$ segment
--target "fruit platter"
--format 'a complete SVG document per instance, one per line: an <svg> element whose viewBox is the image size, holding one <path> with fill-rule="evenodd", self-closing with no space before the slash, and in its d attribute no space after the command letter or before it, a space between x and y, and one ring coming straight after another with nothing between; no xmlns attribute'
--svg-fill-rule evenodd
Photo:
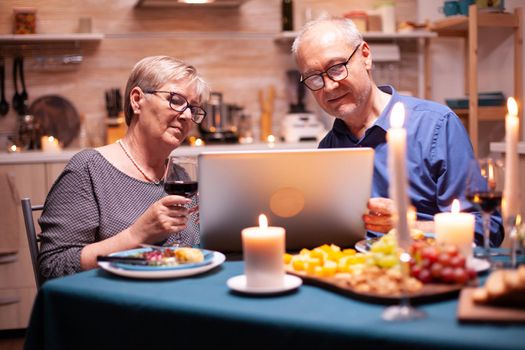
<svg viewBox="0 0 525 350"><path fill-rule="evenodd" d="M400 251L397 244L395 234L389 233L372 244L368 252L358 252L353 249L343 249L338 246L326 244L312 249L302 249L297 255L285 254L284 260L286 272L302 277L305 282L323 287L367 301L382 303L396 303L404 292L415 302L423 302L437 300L456 295L466 285L472 286L477 285L477 276L476 271L468 267L465 259L455 245L438 245L434 240L414 240L409 249L411 259L408 264L401 264L399 259Z"/></svg>

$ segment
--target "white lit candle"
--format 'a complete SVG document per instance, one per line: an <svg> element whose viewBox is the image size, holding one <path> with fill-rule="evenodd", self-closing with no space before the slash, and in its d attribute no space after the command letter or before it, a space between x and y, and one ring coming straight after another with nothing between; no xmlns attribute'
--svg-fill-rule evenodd
<svg viewBox="0 0 525 350"><path fill-rule="evenodd" d="M275 145L275 140L276 142L275 136L270 134L271 135L268 135L267 139L267 143L269 148L273 148Z"/></svg>
<svg viewBox="0 0 525 350"><path fill-rule="evenodd" d="M461 213L459 202L456 198L452 204L451 213L439 213L434 216L436 239L438 243L452 244L458 247L458 248L465 257L468 258L472 255L472 247L474 236L475 216L469 213Z"/></svg>
<svg viewBox="0 0 525 350"><path fill-rule="evenodd" d="M41 139L41 145L42 151L47 152L56 152L61 150L61 147L59 143L59 140L52 136L43 136Z"/></svg>
<svg viewBox="0 0 525 350"><path fill-rule="evenodd" d="M507 101L507 106L508 112L505 119L505 130L506 134L505 153L505 177L502 206L502 211L505 223L513 222L518 212L519 191L518 176L518 152L517 148L518 144L518 134L519 128L518 109L516 101L510 96Z"/></svg>
<svg viewBox="0 0 525 350"><path fill-rule="evenodd" d="M399 102L393 106L390 118L390 123L391 127L388 131L387 135L388 147L388 164L390 180L390 197L394 202L396 217L395 224L397 235L398 244L404 249L408 249L411 242L409 224L407 218L409 207L409 200L407 192L408 186L406 164L406 131L403 126L405 115L405 110L403 104Z"/></svg>
<svg viewBox="0 0 525 350"><path fill-rule="evenodd" d="M259 217L259 226L246 228L242 230L243 255L245 266L246 286L252 288L281 287L284 282L284 269L283 256L285 252L285 229L281 227L269 227L266 215L262 214Z"/></svg>

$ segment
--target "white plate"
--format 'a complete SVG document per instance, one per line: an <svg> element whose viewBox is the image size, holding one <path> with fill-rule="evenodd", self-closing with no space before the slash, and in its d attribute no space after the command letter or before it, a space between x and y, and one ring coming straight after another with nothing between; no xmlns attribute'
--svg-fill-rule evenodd
<svg viewBox="0 0 525 350"><path fill-rule="evenodd" d="M194 275L202 273L222 264L225 260L224 254L214 251L213 254L213 258L211 263L206 265L183 269L159 270L130 270L117 267L115 265L108 262L98 262L98 265L103 269L114 274L126 277L142 279L155 279L176 278Z"/></svg>
<svg viewBox="0 0 525 350"><path fill-rule="evenodd" d="M368 252L371 244L379 240L382 237L375 237L377 238L372 238L364 239L359 241L354 245L355 249L359 252L364 253ZM427 238L435 238L435 234L433 233L426 233L423 235Z"/></svg>
<svg viewBox="0 0 525 350"><path fill-rule="evenodd" d="M467 265L471 268L472 268L477 272L479 273L488 270L490 267L490 263L488 260L471 257L468 261Z"/></svg>
<svg viewBox="0 0 525 350"><path fill-rule="evenodd" d="M176 265L161 265L157 266L143 265L136 265L123 263L113 262L112 263L113 266L121 269L129 270L146 271L169 270L173 270L188 269L197 267L205 265L212 263L213 257L213 252L209 250L200 249L205 259L201 262L195 263L188 263ZM148 247L146 248L133 249L115 253L109 255L111 256L124 257L135 256L147 252L151 252L153 249ZM173 248L165 247L161 249L167 249L176 250L179 248Z"/></svg>
<svg viewBox="0 0 525 350"><path fill-rule="evenodd" d="M227 284L229 288L235 291L248 294L274 294L281 293L295 289L302 285L302 279L296 276L285 274L283 286L274 287L254 288L247 287L246 282L246 275L240 275L232 277L227 280Z"/></svg>

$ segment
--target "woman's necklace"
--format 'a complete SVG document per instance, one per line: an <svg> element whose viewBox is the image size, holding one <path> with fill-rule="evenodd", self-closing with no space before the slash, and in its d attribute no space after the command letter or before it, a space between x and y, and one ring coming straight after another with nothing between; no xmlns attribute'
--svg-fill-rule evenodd
<svg viewBox="0 0 525 350"><path fill-rule="evenodd" d="M143 170L134 159L124 145L124 144L121 139L120 139L116 141L120 146L126 155L139 172L140 172L145 179L150 182L156 184L154 185L159 185L161 181L156 178L152 178L146 174Z"/></svg>

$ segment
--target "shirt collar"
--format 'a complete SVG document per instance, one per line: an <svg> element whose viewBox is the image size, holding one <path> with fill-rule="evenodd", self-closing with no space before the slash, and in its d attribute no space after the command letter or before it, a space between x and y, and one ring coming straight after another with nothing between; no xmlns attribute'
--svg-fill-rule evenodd
<svg viewBox="0 0 525 350"><path fill-rule="evenodd" d="M369 129L374 128L372 127L377 126L381 128L385 131L387 131L390 125L389 116L394 104L399 101L400 101L400 97L396 90L392 86L388 85L378 87L380 90L392 96L389 102L384 109L378 118L374 123ZM350 131L342 119L336 118L334 122L333 128L338 132L351 135L354 140L357 144L358 141L355 137Z"/></svg>
<svg viewBox="0 0 525 350"><path fill-rule="evenodd" d="M395 103L400 101L400 97L396 90L392 86L388 85L387 85L377 87L382 91L386 93L391 95L391 98L374 124L375 125L382 128L383 130L387 131L390 126L390 117L391 111Z"/></svg>

